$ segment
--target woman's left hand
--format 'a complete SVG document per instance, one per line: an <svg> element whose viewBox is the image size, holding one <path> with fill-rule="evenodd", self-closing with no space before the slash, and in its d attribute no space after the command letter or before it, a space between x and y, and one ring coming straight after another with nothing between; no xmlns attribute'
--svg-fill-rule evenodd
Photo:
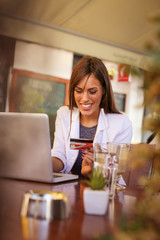
<svg viewBox="0 0 160 240"><path fill-rule="evenodd" d="M81 174L84 175L85 175L91 172L93 167L94 161L93 149L85 149L87 150L83 150L82 156L83 162L82 160L82 165Z"/></svg>

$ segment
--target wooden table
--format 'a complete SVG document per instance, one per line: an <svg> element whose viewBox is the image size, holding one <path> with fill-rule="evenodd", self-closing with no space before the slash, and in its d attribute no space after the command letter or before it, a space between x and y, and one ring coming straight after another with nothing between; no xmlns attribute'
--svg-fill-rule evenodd
<svg viewBox="0 0 160 240"><path fill-rule="evenodd" d="M30 240L35 239L39 240L44 239L66 239L70 240L87 239L93 239L98 234L104 234L113 229L119 223L121 212L131 213L133 204L141 192L137 189L133 189L129 188L116 194L115 198L112 202L110 199L106 216L98 216L85 214L83 206L83 191L85 187L79 180L58 184L49 184L7 179L0 179L0 240L17 240L26 239ZM62 220L55 220L51 222L26 218L21 218L20 213L23 196L25 192L30 190L45 190L62 191L68 194L71 205L71 215L68 219Z"/></svg>

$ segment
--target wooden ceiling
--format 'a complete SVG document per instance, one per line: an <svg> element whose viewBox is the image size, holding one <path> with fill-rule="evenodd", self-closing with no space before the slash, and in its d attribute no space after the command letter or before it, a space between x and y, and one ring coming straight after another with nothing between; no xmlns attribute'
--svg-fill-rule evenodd
<svg viewBox="0 0 160 240"><path fill-rule="evenodd" d="M25 1L19 0L0 0L0 34L28 41L75 52L81 54L88 54L97 56L107 60L114 60L114 58L118 60L114 55L116 51L113 50L117 49L121 54L121 61L125 54L131 53L130 58L143 55L145 43L149 41L153 41L157 26L147 20L153 15L160 11L160 0L79 0L29 0Z"/></svg>

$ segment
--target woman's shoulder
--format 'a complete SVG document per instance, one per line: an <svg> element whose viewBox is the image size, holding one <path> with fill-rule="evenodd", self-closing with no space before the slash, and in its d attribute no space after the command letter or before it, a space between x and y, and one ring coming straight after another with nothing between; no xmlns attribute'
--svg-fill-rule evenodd
<svg viewBox="0 0 160 240"><path fill-rule="evenodd" d="M114 123L120 123L124 122L126 124L131 125L132 124L131 121L126 114L122 113L121 114L115 113L110 113L105 115L110 119L108 120Z"/></svg>
<svg viewBox="0 0 160 240"><path fill-rule="evenodd" d="M64 113L65 114L70 112L69 107L70 106L64 105L62 107L61 105L57 111L57 113L62 114Z"/></svg>
<svg viewBox="0 0 160 240"><path fill-rule="evenodd" d="M70 119L70 111L68 106L62 105L64 106L59 107L59 109L57 111L57 121L59 119L60 120L61 118L61 121L66 121Z"/></svg>
<svg viewBox="0 0 160 240"><path fill-rule="evenodd" d="M70 117L71 111L69 108L69 106L65 105L64 105L62 106L57 110L57 114L59 115L68 116L69 115ZM76 113L80 111L76 108L75 107L72 111L72 112L73 115L78 114Z"/></svg>

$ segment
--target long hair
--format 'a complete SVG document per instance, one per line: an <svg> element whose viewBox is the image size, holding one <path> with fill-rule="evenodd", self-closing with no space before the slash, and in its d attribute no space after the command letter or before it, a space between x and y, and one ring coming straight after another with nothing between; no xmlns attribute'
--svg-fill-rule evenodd
<svg viewBox="0 0 160 240"><path fill-rule="evenodd" d="M74 107L77 107L76 104L74 96L74 90L77 85L81 79L82 79L86 76L88 76L88 79L91 74L93 74L98 79L101 85L104 92L104 93L101 100L100 107L101 108L103 108L105 113L120 113L116 107L112 88L107 69L104 64L101 60L95 57L83 57L75 66L72 73L70 81L69 90L69 109L72 111Z"/></svg>

